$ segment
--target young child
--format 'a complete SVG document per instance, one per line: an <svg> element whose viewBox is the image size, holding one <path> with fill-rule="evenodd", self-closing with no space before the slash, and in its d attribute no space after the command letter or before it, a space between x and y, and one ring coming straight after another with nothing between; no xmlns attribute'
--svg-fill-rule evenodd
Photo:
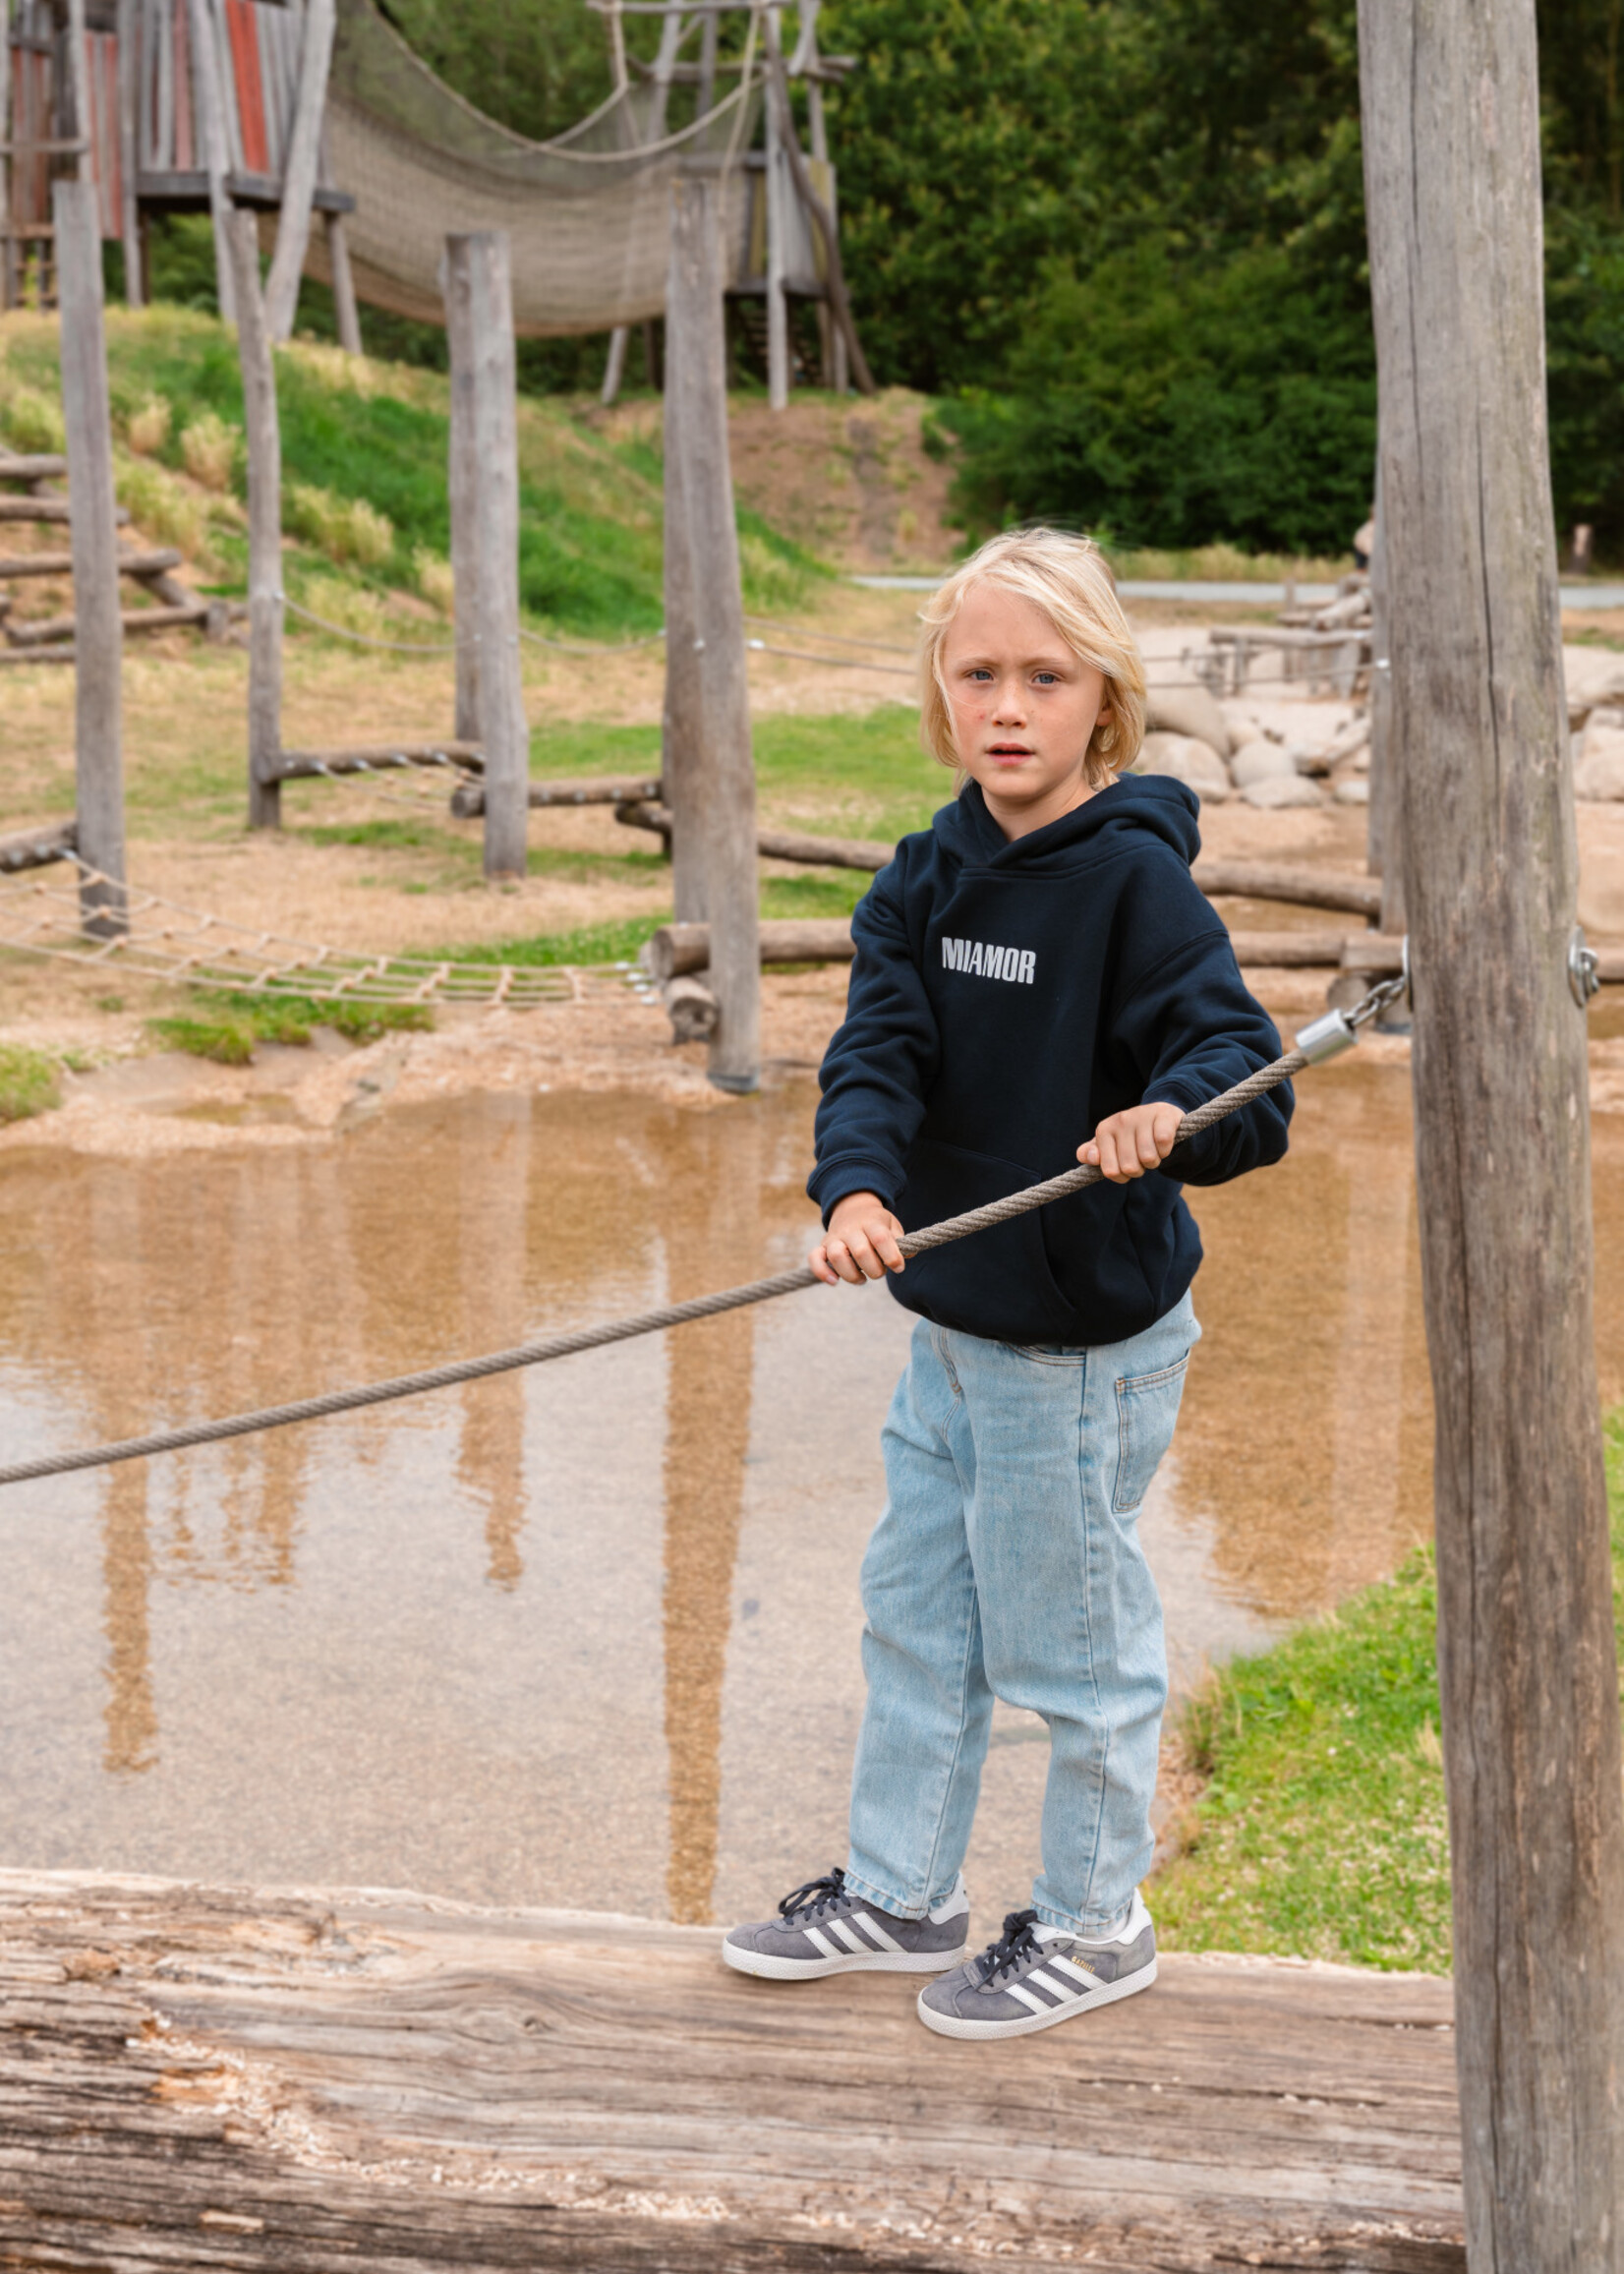
<svg viewBox="0 0 1624 2274"><path fill-rule="evenodd" d="M1160 1601L1137 1539L1136 1515L1173 1432L1196 1325L1189 1292L1202 1251L1180 1186L1220 1183L1284 1155L1292 1098L1283 1086L1177 1149L1181 1116L1280 1055L1276 1028L1242 983L1225 928L1193 883L1197 799L1168 777L1124 777L1141 747L1143 671L1106 564L1093 543L1039 528L995 538L946 582L924 612L922 738L961 783L929 831L903 840L856 912L848 1013L824 1061L811 1193L827 1228L810 1263L829 1283L882 1278L919 1320L883 1435L889 1498L862 1566L867 1702L854 1765L848 1861L784 1897L774 1920L731 1930L723 1954L739 1971L788 1981L860 1968L934 1974L917 2001L925 2024L955 2038L1032 2032L1149 1986L1156 1973L1154 1931L1137 1886L1148 1867L1166 1666ZM1043 1716L1052 1744L1033 1903L972 1959L962 1872L995 1696ZM1055 1175L1073 1159L1099 1164L1105 1183L903 1264L899 1235Z"/></svg>

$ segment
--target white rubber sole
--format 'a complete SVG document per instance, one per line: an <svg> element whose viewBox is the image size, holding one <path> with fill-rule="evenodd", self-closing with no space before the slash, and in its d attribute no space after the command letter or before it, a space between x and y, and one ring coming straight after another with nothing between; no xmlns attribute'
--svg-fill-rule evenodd
<svg viewBox="0 0 1624 2274"><path fill-rule="evenodd" d="M725 1941L721 1951L725 1961L731 1969L760 1978L781 1981L818 1979L845 1972L869 1970L917 1974L945 1972L966 1961L967 1943L955 1952L931 1953L873 1952L803 1960L753 1952Z"/></svg>
<svg viewBox="0 0 1624 2274"><path fill-rule="evenodd" d="M1147 1989L1156 1980L1156 1962L1153 1957L1147 1966L1099 1989L1041 2013L1032 2013L1020 2019L979 2021L939 2012L926 2005L922 1993L917 2008L919 2018L935 2033L961 2040L986 2040L1010 2038L1035 2033Z"/></svg>

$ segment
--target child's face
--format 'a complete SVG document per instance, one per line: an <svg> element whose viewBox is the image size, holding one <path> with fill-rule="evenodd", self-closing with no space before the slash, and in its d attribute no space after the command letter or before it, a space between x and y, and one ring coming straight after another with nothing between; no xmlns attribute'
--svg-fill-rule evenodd
<svg viewBox="0 0 1624 2274"><path fill-rule="evenodd" d="M990 813L1012 840L1046 825L1081 803L1091 794L1084 770L1088 745L1104 708L1104 674L1077 659L1037 605L994 585L977 585L967 593L945 638L942 661L960 765L982 787Z"/></svg>

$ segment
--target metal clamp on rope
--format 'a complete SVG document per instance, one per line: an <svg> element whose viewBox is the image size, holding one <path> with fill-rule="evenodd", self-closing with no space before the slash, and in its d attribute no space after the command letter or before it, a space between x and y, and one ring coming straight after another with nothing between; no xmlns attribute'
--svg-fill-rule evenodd
<svg viewBox="0 0 1624 2274"><path fill-rule="evenodd" d="M1309 1065L1321 1064L1358 1044L1361 1027L1378 1017L1389 1005L1408 998L1412 987L1407 934L1402 942L1402 962L1399 975L1376 984L1350 1011L1332 1010L1295 1034L1295 1047Z"/></svg>

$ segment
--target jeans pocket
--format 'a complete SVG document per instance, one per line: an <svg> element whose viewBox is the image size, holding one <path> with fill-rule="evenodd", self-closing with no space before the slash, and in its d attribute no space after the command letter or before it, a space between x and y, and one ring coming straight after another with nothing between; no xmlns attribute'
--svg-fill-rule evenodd
<svg viewBox="0 0 1624 2274"><path fill-rule="evenodd" d="M1180 1408L1189 1355L1188 1351L1176 1364L1143 1375L1118 1378L1115 1384L1119 1434L1118 1464L1112 1502L1113 1513L1130 1514L1141 1505L1159 1464L1171 1442Z"/></svg>

